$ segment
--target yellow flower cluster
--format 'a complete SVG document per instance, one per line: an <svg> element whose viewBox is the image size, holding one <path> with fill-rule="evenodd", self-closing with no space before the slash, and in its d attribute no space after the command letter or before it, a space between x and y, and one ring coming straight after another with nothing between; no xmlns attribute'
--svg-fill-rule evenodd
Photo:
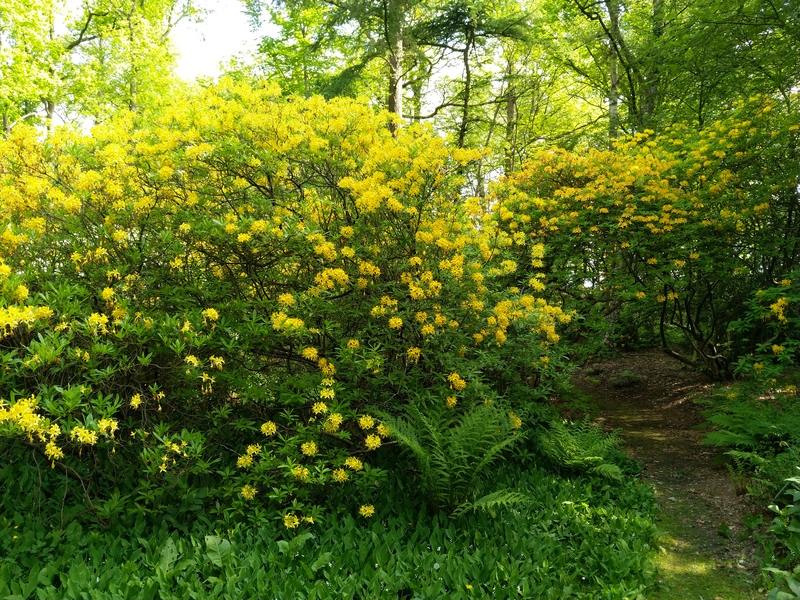
<svg viewBox="0 0 800 600"><path fill-rule="evenodd" d="M245 499L249 501L254 499L257 493L257 488L251 485L247 484L247 485L243 486L240 493Z"/></svg>
<svg viewBox="0 0 800 600"><path fill-rule="evenodd" d="M98 440L98 435L96 431L90 430L82 426L75 426L70 433L70 439L77 441L81 444L90 445L95 445Z"/></svg>
<svg viewBox="0 0 800 600"><path fill-rule="evenodd" d="M340 426L343 421L342 415L337 413L332 413L326 420L323 428L326 432L330 433L334 433L338 431Z"/></svg>
<svg viewBox="0 0 800 600"><path fill-rule="evenodd" d="M451 388L457 391L460 391L465 389L467 385L466 381L457 373L453 371L447 378L450 384Z"/></svg>
<svg viewBox="0 0 800 600"><path fill-rule="evenodd" d="M778 320L782 323L788 323L788 319L785 314L785 312L789 305L789 300L785 297L780 298L774 303L770 305L770 311L775 314Z"/></svg>
<svg viewBox="0 0 800 600"><path fill-rule="evenodd" d="M293 476L297 479L302 481L306 480L310 476L310 472L308 468L303 466L298 465L292 468L291 472Z"/></svg>
<svg viewBox="0 0 800 600"><path fill-rule="evenodd" d="M354 457L348 457L345 461L345 466L350 469L354 471L359 471L363 469L363 465L362 461Z"/></svg>

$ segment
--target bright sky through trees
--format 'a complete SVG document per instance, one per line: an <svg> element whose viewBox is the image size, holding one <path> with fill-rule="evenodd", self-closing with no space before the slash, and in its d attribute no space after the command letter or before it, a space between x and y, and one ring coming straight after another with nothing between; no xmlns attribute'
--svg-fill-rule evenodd
<svg viewBox="0 0 800 600"><path fill-rule="evenodd" d="M247 17L242 11L242 4L236 0L202 0L201 7L209 11L200 23L185 21L179 23L172 32L172 40L179 55L177 73L181 78L191 81L198 77L217 77L220 73L220 63L226 63L235 55L252 52L255 48L260 35L251 32Z"/></svg>

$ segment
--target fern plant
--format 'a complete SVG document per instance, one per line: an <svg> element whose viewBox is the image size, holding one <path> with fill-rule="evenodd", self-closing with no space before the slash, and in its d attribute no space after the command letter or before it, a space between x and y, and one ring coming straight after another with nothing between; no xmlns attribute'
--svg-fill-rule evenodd
<svg viewBox="0 0 800 600"><path fill-rule="evenodd" d="M476 492L488 469L504 450L523 437L515 431L511 419L493 403L482 403L457 416L430 406L423 411L418 405L409 405L404 419L383 414L382 419L391 428L393 437L415 460L422 489L431 508L435 511L442 510L462 512L476 508L485 508L524 501L524 496L514 492L500 491L476 499Z"/></svg>
<svg viewBox="0 0 800 600"><path fill-rule="evenodd" d="M610 458L622 442L616 432L607 433L598 425L586 419L571 423L560 421L551 422L539 435L539 446L544 455L557 466L575 470L593 473L610 479L621 480L624 476L619 466L611 462Z"/></svg>

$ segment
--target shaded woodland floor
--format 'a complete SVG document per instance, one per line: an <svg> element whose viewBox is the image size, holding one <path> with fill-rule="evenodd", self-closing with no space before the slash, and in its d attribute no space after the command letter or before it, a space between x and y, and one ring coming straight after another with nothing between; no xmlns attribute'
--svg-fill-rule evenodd
<svg viewBox="0 0 800 600"><path fill-rule="evenodd" d="M727 469L720 460L720 449L700 444L704 434L695 427L703 421L700 409L691 399L711 387L708 380L658 351L639 351L614 359L591 364L576 373L575 386L598 407L599 417L608 429L620 429L625 443L623 449L643 466L642 480L654 487L660 509L657 523L662 533L657 561L664 586L652 598L684 598L688 600L735 600L766 597L764 590L755 590L754 583L760 572L755 550L742 518L758 508L749 503L746 495L735 486Z"/></svg>

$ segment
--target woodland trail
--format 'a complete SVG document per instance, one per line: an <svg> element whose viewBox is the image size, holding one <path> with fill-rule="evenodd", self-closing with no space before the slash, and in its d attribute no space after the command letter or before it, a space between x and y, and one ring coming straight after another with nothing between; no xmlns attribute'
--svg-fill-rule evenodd
<svg viewBox="0 0 800 600"><path fill-rule="evenodd" d="M699 408L691 399L711 386L706 379L658 351L639 351L587 366L576 374L575 385L597 408L608 429L620 429L625 443L623 449L643 466L642 481L654 487L659 507L657 524L662 533L657 560L663 587L651 597L655 599L716 600L764 599L766 591L755 589L753 583L759 573L759 565L742 518L755 509L732 481L727 469L717 464L718 449L702 445L703 433L693 428L703 421Z"/></svg>

